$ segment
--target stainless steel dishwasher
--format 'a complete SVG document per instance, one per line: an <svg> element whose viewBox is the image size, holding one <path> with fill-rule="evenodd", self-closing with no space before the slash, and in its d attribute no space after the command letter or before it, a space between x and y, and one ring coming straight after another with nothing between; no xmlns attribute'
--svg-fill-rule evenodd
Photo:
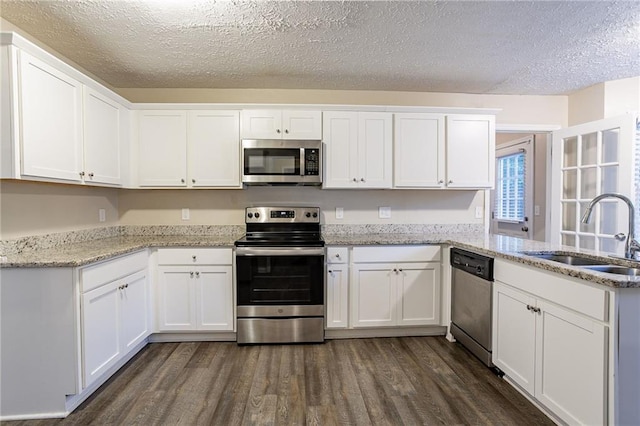
<svg viewBox="0 0 640 426"><path fill-rule="evenodd" d="M491 361L492 345L492 298L493 276L493 259L488 257L453 247L450 252L450 263L452 267L451 295L451 315L452 321L450 327L451 334L485 364L490 367L494 367Z"/></svg>

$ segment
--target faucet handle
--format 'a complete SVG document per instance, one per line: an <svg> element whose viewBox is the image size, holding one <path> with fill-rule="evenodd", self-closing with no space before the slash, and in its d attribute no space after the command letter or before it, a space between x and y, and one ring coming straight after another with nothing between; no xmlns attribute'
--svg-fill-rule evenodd
<svg viewBox="0 0 640 426"><path fill-rule="evenodd" d="M625 241L626 237L627 236L623 233L618 233L614 235L614 238L618 241Z"/></svg>

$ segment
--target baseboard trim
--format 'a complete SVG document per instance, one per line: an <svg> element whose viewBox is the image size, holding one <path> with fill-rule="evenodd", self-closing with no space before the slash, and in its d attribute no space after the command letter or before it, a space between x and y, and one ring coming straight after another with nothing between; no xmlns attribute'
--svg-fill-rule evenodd
<svg viewBox="0 0 640 426"><path fill-rule="evenodd" d="M211 341L232 342L236 342L236 332L172 332L166 333L154 333L149 338L149 342L154 343L186 342L201 341Z"/></svg>
<svg viewBox="0 0 640 426"><path fill-rule="evenodd" d="M325 339L338 339L361 338L388 337L400 337L423 336L444 336L446 333L446 326L426 326L424 327L402 327L382 328L360 329L329 329L325 330Z"/></svg>

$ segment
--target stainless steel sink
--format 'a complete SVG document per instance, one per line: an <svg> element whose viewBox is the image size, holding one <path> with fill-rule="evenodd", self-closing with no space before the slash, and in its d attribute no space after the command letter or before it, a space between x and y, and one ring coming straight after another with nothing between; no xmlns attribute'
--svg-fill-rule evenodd
<svg viewBox="0 0 640 426"><path fill-rule="evenodd" d="M569 265L579 266L598 265L606 265L609 263L602 261L593 259L575 254L571 254L551 252L523 252L525 255L542 259L561 263Z"/></svg>
<svg viewBox="0 0 640 426"><path fill-rule="evenodd" d="M589 270L607 273L620 275L633 276L640 276L640 268L636 268L614 265L590 265L588 266L583 266L584 268Z"/></svg>

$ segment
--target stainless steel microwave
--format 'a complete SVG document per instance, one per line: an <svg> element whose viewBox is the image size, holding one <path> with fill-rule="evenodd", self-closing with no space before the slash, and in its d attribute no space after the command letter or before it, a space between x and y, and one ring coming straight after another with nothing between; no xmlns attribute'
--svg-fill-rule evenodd
<svg viewBox="0 0 640 426"><path fill-rule="evenodd" d="M243 183L250 185L288 184L293 185L320 185L322 181L322 142L318 140L253 140L244 139L242 145Z"/></svg>

